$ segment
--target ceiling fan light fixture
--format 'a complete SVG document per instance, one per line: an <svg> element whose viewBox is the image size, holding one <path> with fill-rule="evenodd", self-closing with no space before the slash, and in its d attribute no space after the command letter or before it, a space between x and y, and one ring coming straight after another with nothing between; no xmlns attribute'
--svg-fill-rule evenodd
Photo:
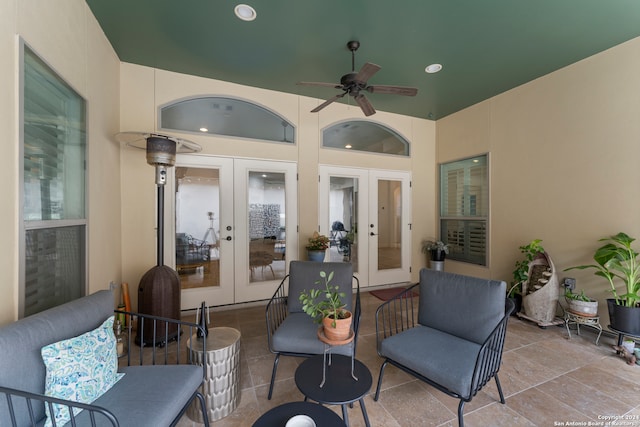
<svg viewBox="0 0 640 427"><path fill-rule="evenodd" d="M436 73L442 70L443 66L440 64L435 63L429 65L425 68L425 72L431 74Z"/></svg>
<svg viewBox="0 0 640 427"><path fill-rule="evenodd" d="M257 13L254 8L248 5L244 4L238 4L234 9L234 14L240 19L244 21L252 21L256 19Z"/></svg>

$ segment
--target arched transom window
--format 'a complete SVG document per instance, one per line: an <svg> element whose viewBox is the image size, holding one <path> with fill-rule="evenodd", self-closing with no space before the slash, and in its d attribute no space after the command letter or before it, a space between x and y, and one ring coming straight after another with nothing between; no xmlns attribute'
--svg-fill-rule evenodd
<svg viewBox="0 0 640 427"><path fill-rule="evenodd" d="M291 144L295 143L295 133L293 125L284 118L265 108L256 104L242 100L225 97L201 97L176 102L162 107L160 111L160 127L164 129L220 135Z"/></svg>
<svg viewBox="0 0 640 427"><path fill-rule="evenodd" d="M340 149L361 151L393 155L410 156L410 145L408 141L396 132L389 128L378 123L361 120L354 120L338 123L328 127L323 130L322 140L323 147Z"/></svg>

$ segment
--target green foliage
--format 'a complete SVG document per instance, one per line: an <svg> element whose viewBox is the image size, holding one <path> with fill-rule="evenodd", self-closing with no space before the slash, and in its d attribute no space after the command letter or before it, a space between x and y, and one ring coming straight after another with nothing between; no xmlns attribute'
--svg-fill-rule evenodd
<svg viewBox="0 0 640 427"><path fill-rule="evenodd" d="M608 242L596 250L593 257L596 264L593 264L571 267L564 270L579 269L588 269L592 268L596 270L594 274L604 278L608 281L613 298L616 300L616 304L634 308L640 300L640 265L637 258L638 254L631 246L636 239L631 237L624 233L620 232L618 234L598 240ZM615 279L619 279L625 284L625 293L620 296L617 292Z"/></svg>
<svg viewBox="0 0 640 427"><path fill-rule="evenodd" d="M332 327L336 327L335 319L342 319L346 317L347 312L344 308L345 304L342 300L346 296L344 292L339 292L339 285L330 285L335 272L331 272L327 275L323 270L319 274L321 278L314 283L321 286L324 282L324 289L313 289L309 291L304 290L300 295L299 298L303 305L302 309L307 314L313 318L316 323L321 323L323 317L328 317L333 318Z"/></svg>
<svg viewBox="0 0 640 427"><path fill-rule="evenodd" d="M327 236L319 234L318 232L314 232L312 236L308 240L306 247L306 249L311 250L315 250L322 251L326 250L329 246L329 239Z"/></svg>
<svg viewBox="0 0 640 427"><path fill-rule="evenodd" d="M519 247L520 252L524 255L523 259L515 263L515 269L513 272L513 280L507 294L508 297L514 297L515 295L520 293L522 283L528 280L529 263L534 260L537 255L544 252L544 248L540 244L542 240L540 239L535 239L528 244Z"/></svg>
<svg viewBox="0 0 640 427"><path fill-rule="evenodd" d="M447 255L449 252L449 246L441 241L429 240L424 240L422 243L422 253L426 254L434 250L439 252L444 251Z"/></svg>
<svg viewBox="0 0 640 427"><path fill-rule="evenodd" d="M583 291L582 289L580 294L576 294L571 291L572 290L567 288L565 292L565 298L580 301L587 302L589 302L594 301L593 300L585 295L584 290Z"/></svg>

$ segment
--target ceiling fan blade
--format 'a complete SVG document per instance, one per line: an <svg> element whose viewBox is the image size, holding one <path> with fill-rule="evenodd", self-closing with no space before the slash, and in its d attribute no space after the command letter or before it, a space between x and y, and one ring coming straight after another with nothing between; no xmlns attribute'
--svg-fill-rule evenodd
<svg viewBox="0 0 640 427"><path fill-rule="evenodd" d="M310 111L313 113L318 112L327 106L341 98L345 96L346 92L343 93L335 96L327 100L312 110Z"/></svg>
<svg viewBox="0 0 640 427"><path fill-rule="evenodd" d="M388 94L392 94L406 96L413 96L417 95L418 89L413 87L396 86L386 85L374 85L372 86L367 86L366 90L371 93Z"/></svg>
<svg viewBox="0 0 640 427"><path fill-rule="evenodd" d="M370 78L382 68L375 64L367 62L362 67L354 79L359 82L367 82L369 78Z"/></svg>
<svg viewBox="0 0 640 427"><path fill-rule="evenodd" d="M366 117L374 114L377 112L376 111L368 100L364 95L360 94L354 96L354 98L362 110Z"/></svg>
<svg viewBox="0 0 640 427"><path fill-rule="evenodd" d="M341 89L342 87L341 85L336 83L316 82L298 82L295 84L300 85L315 86L330 87L338 89Z"/></svg>

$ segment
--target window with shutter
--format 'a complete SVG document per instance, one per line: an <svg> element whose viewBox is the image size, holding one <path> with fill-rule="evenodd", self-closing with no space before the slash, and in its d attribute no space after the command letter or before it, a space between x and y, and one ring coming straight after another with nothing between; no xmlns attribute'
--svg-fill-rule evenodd
<svg viewBox="0 0 640 427"><path fill-rule="evenodd" d="M21 152L23 160L22 177L22 206L20 302L20 317L27 316L83 296L86 290L86 215L85 202L86 102L28 47L23 45L22 99L23 107L21 118L22 134Z"/></svg>
<svg viewBox="0 0 640 427"><path fill-rule="evenodd" d="M440 164L440 230L441 240L449 245L449 253L448 258L460 261L483 265L487 265L487 229L489 192L488 183L488 169L487 154L471 158Z"/></svg>

